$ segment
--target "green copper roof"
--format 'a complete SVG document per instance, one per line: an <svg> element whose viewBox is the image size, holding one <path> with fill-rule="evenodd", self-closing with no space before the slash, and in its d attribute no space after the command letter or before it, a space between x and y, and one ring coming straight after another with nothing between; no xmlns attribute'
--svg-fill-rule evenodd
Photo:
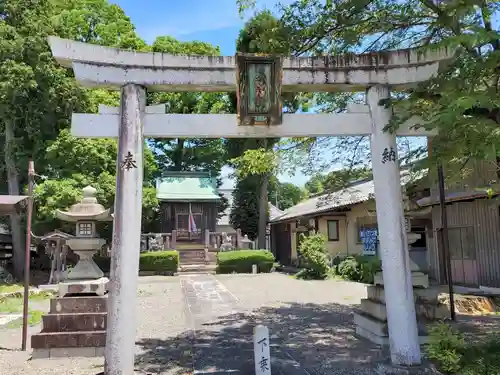
<svg viewBox="0 0 500 375"><path fill-rule="evenodd" d="M209 176L210 174L190 172L170 172L157 180L156 189L156 195L159 200L170 201L196 201L219 200L220 198L217 191L216 184L216 179Z"/></svg>

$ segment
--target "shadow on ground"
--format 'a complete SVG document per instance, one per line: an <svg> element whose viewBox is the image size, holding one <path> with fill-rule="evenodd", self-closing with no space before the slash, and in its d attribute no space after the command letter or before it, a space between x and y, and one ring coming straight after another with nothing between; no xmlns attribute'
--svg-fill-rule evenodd
<svg viewBox="0 0 500 375"><path fill-rule="evenodd" d="M224 369L238 370L244 373L253 372L252 332L255 325L263 324L269 327L271 338L271 356L278 361L295 361L310 372L323 373L333 369L369 367L384 358L384 354L380 348L362 339L354 337L354 328L352 314L355 310L350 306L335 304L305 304L289 303L279 307L265 307L246 313L238 313L221 317L213 321L200 325L195 332L185 332L179 336L166 340L144 339L137 343L142 353L137 356L136 369L148 373L184 374L196 370L206 370ZM295 373L306 373L301 370Z"/></svg>
<svg viewBox="0 0 500 375"><path fill-rule="evenodd" d="M453 322L452 325L458 328L463 332L468 335L473 335L474 339L479 340L492 334L498 334L500 331L500 315L474 316L467 315L457 314L457 318L456 322Z"/></svg>

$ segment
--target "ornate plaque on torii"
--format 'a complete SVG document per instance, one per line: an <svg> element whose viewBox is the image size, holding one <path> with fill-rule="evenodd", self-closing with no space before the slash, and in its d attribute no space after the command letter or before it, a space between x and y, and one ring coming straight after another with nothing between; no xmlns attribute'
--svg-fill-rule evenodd
<svg viewBox="0 0 500 375"><path fill-rule="evenodd" d="M236 53L237 107L237 119L238 125L278 125L282 124L282 109L281 92L282 70L282 58L277 56L246 54Z"/></svg>

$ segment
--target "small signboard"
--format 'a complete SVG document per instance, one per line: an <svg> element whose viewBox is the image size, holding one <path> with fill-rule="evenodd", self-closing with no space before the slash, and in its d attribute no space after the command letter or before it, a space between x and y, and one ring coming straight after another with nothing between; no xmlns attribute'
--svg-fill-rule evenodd
<svg viewBox="0 0 500 375"><path fill-rule="evenodd" d="M238 125L280 125L282 122L282 109L281 92L282 70L282 57L236 53L237 109L237 117Z"/></svg>
<svg viewBox="0 0 500 375"><path fill-rule="evenodd" d="M271 375L271 363L270 352L269 331L267 327L262 325L259 325L254 328L253 338L254 342L255 373L257 375Z"/></svg>
<svg viewBox="0 0 500 375"><path fill-rule="evenodd" d="M377 253L378 237L378 230L374 228L367 228L362 230L361 234L361 238L363 245L363 255L376 255Z"/></svg>

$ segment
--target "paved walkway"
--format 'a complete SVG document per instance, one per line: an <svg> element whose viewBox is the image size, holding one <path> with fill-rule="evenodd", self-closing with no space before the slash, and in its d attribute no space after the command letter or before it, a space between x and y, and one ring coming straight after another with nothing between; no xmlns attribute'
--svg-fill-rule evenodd
<svg viewBox="0 0 500 375"><path fill-rule="evenodd" d="M254 325L261 324L268 326L271 334L271 353L273 373L293 375L360 374L373 374L373 363L379 360L383 354L379 348L355 337L352 321L353 308L366 294L365 286L354 283L327 281L300 281L282 274L263 274L259 275L196 275L173 277L141 277L139 287L137 302L136 374L186 375L191 374L227 374L244 375L254 373L252 334ZM20 352L21 329L0 329L0 375L95 375L102 371L103 359L72 358L29 361L30 353ZM30 333L38 333L41 327L31 327Z"/></svg>
<svg viewBox="0 0 500 375"><path fill-rule="evenodd" d="M181 283L192 331L193 364L194 374L215 374L230 373L249 374L254 373L253 344L251 332L241 326L230 330L218 321L221 317L236 316L242 309L238 298L233 294L215 277L211 275L194 275L181 277ZM310 375L293 357L286 349L279 345L274 335L271 347L271 364L273 373L285 375Z"/></svg>

